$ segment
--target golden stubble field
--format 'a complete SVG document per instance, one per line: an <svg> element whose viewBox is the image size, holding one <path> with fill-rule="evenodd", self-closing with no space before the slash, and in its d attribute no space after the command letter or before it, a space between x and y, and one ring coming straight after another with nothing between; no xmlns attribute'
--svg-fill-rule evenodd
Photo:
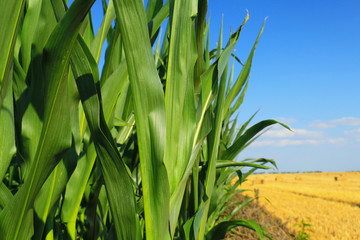
<svg viewBox="0 0 360 240"><path fill-rule="evenodd" d="M336 240L347 239L351 240L356 239L360 239L360 172L342 172L340 173L311 173L277 174L259 174L250 176L247 181L243 183L242 188L249 189L245 194L252 197L258 194L259 198L259 204L273 215L281 219L286 226L290 229L294 229L294 224L299 224L303 220L307 223L311 224L313 232L310 233L311 239L319 240L332 239Z"/></svg>

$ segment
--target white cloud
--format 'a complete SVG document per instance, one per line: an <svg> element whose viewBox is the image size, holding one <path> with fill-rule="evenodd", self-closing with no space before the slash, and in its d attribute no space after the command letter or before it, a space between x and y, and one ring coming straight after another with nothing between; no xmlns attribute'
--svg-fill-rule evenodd
<svg viewBox="0 0 360 240"><path fill-rule="evenodd" d="M342 137L338 137L340 138L333 138L327 139L327 142L331 144L340 144L348 142L346 141L348 140Z"/></svg>
<svg viewBox="0 0 360 240"><path fill-rule="evenodd" d="M265 132L262 136L262 137L273 138L279 138L290 137L294 135L294 132L291 131L287 129L282 128L280 129L277 127L275 127Z"/></svg>
<svg viewBox="0 0 360 240"><path fill-rule="evenodd" d="M262 137L273 138L286 138L290 137L315 138L319 138L323 136L323 132L317 131L312 131L304 129L292 129L292 131L290 131L280 126L277 126L269 130L262 135Z"/></svg>
<svg viewBox="0 0 360 240"><path fill-rule="evenodd" d="M306 137L311 138L320 138L324 135L323 132L317 131L312 131L304 129L294 129L294 132L296 136Z"/></svg>
<svg viewBox="0 0 360 240"><path fill-rule="evenodd" d="M265 132L265 133L251 145L255 147L272 146L282 147L287 146L295 146L311 144L311 145L318 144L322 142L324 137L324 133L320 131L312 131L305 129L292 129L292 131L288 130L281 126L274 126L274 127Z"/></svg>
<svg viewBox="0 0 360 240"><path fill-rule="evenodd" d="M345 131L344 134L348 136L360 136L360 128L356 129L350 130L349 131Z"/></svg>
<svg viewBox="0 0 360 240"><path fill-rule="evenodd" d="M345 143L349 140L346 135L356 136L359 142L360 140L360 128L353 131L349 131L341 136L333 136L327 131L317 131L305 129L297 129L295 128L290 131L286 129L281 126L274 126L274 127L265 132L260 138L253 142L252 146L256 147L273 146L279 147L292 146L325 144L338 145L338 146Z"/></svg>
<svg viewBox="0 0 360 240"><path fill-rule="evenodd" d="M350 137L352 137L356 139L356 141L360 142L360 128L356 129L350 130L347 131L344 131L344 135Z"/></svg>
<svg viewBox="0 0 360 240"><path fill-rule="evenodd" d="M323 122L319 120L318 120L314 121L314 122L310 124L310 127L321 129L331 128L336 127L332 124L327 122Z"/></svg>
<svg viewBox="0 0 360 240"><path fill-rule="evenodd" d="M255 147L274 146L281 147L288 146L296 146L308 144L314 145L315 144L319 144L320 142L320 141L313 139L281 139L279 140L258 140L252 143L254 144L250 145Z"/></svg>
<svg viewBox="0 0 360 240"><path fill-rule="evenodd" d="M350 117L343 117L345 118L337 119L336 119L332 121L335 125L348 126L360 126L360 118Z"/></svg>
<svg viewBox="0 0 360 240"><path fill-rule="evenodd" d="M340 126L360 126L360 118L352 117L345 117L341 118L328 121L317 120L311 123L310 126L310 127L323 129L328 128L334 128Z"/></svg>

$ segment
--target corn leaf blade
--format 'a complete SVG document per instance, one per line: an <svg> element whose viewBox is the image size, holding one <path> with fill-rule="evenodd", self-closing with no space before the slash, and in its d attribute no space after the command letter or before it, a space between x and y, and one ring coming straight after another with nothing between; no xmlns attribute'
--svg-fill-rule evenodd
<svg viewBox="0 0 360 240"><path fill-rule="evenodd" d="M2 1L0 5L0 22L3 23L0 29L0 36L2 40L0 43L0 89L1 91L0 106L2 106L2 102L6 94L8 86L10 82L10 71L13 63L13 59L14 49L16 38L21 19L21 15L24 8L25 0L18 1L12 1L10 2Z"/></svg>
<svg viewBox="0 0 360 240"><path fill-rule="evenodd" d="M237 138L230 148L229 148L222 154L221 159L228 160L233 160L241 150L243 150L246 145L247 147L247 143L264 129L270 126L275 124L279 124L287 129L291 131L289 127L277 121L273 120L264 120L254 125L245 131L245 133Z"/></svg>
<svg viewBox="0 0 360 240"><path fill-rule="evenodd" d="M0 179L2 180L9 165L12 157L15 152L15 145L14 112L12 98L12 84L11 71L13 64L15 43L21 19L21 15L23 11L25 3L25 0L19 1L10 1L12 2L1 1L0 6L0 22L3 23L0 29L0 90L0 151L1 166L0 167Z"/></svg>
<svg viewBox="0 0 360 240"><path fill-rule="evenodd" d="M107 194L110 203L110 207L115 225L116 234L119 239L136 239L136 228L137 224L134 192L132 186L132 181L128 173L126 166L122 160L114 142L111 134L106 124L101 105L101 100L99 82L99 78L96 63L82 38L78 35L78 41L75 45L72 57L72 67L80 96L88 124L92 135L97 155L101 164L101 169L104 177Z"/></svg>
<svg viewBox="0 0 360 240"><path fill-rule="evenodd" d="M164 153L165 131L165 111L163 90L156 70L150 42L145 10L141 0L132 1L120 0L115 0L114 3L116 13L124 43L124 47L134 105L135 118L139 147L139 151L144 202L146 238L149 240L164 239L169 238L169 186L167 172L163 160Z"/></svg>
<svg viewBox="0 0 360 240"><path fill-rule="evenodd" d="M31 166L30 175L25 182L23 186L16 194L13 199L3 210L0 214L0 234L5 239L27 239L31 233L32 213L33 202L42 185L53 169L64 151L70 147L71 141L71 132L69 124L69 115L67 109L67 99L68 97L66 72L72 48L82 20L94 1L87 1L81 0L75 2L54 30L45 47L43 57L44 79L46 80L44 122L38 147L33 164Z"/></svg>
<svg viewBox="0 0 360 240"><path fill-rule="evenodd" d="M196 14L197 8L195 10L192 1L183 0L185 1L170 1L170 5L172 9L170 16L171 22L171 30L168 67L167 76L165 101L166 105L166 136L164 161L169 173L170 194L172 194L179 183L189 161L193 144L193 138L195 130L195 121L194 82L194 68L197 56L195 41L195 33L194 24L191 17Z"/></svg>
<svg viewBox="0 0 360 240"><path fill-rule="evenodd" d="M240 219L242 220L237 220L225 221L220 223L211 229L206 235L206 239L208 240L212 240L224 238L227 231L231 230L233 228L238 226L242 226L250 229L256 231L258 235L261 240L264 238L263 230L262 229L255 221L251 220L246 220Z"/></svg>

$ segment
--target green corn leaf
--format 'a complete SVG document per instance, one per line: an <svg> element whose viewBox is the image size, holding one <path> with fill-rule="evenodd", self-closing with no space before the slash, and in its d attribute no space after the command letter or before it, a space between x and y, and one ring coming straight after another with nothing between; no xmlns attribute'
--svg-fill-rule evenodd
<svg viewBox="0 0 360 240"><path fill-rule="evenodd" d="M224 169L220 169L222 170L217 169L217 171L218 177L217 177L215 185L218 186L225 184L229 179L233 177L234 173L235 172L239 171L239 168L228 168Z"/></svg>
<svg viewBox="0 0 360 240"><path fill-rule="evenodd" d="M218 152L220 140L220 137L222 126L224 106L224 99L226 87L227 65L223 71L224 73L220 80L219 94L218 94L217 98L215 118L213 125L213 130L210 134L208 139L210 139L209 144L210 142L210 157L207 163L207 167L205 183L205 190L208 197L212 196L213 191L215 182L216 174L216 161L218 157ZM198 232L197 239L201 240L204 239L207 222L207 218L208 217L202 217ZM209 211L210 203L210 198L204 203L204 212L205 216L207 216ZM214 72L217 73L217 71Z"/></svg>
<svg viewBox="0 0 360 240"><path fill-rule="evenodd" d="M209 150L211 153L210 160L207 164L208 168L209 168L207 173L206 180L206 191L208 196L211 196L212 190L215 180L215 174L216 164L218 157L218 153L220 142L220 135L222 130L222 126L223 118L222 119L224 108L224 99L226 86L227 66L226 66L225 70L222 75L220 81L219 93L216 99L215 118L213 124L213 130L210 134L208 139L210 144Z"/></svg>
<svg viewBox="0 0 360 240"><path fill-rule="evenodd" d="M171 29L169 55L165 98L166 108L166 136L164 161L168 171L170 187L170 194L172 194L179 182L184 172L191 155L191 149L193 145L193 139L195 128L195 113L194 92L193 88L194 84L194 74L193 70L197 56L196 47L194 46L195 40L195 31L192 17L197 9L193 9L192 1L186 0L182 1L171 1L171 6L174 5L170 15L171 23Z"/></svg>
<svg viewBox="0 0 360 240"><path fill-rule="evenodd" d="M26 79L26 74L22 68L19 62L15 57L14 59L14 73L12 85L14 98L15 101L18 101L21 96L26 89L27 88Z"/></svg>
<svg viewBox="0 0 360 240"><path fill-rule="evenodd" d="M42 187L34 203L34 212L36 215L34 222L34 228L37 230L34 233L32 240L41 239L44 231L46 221L51 210L59 199L60 195L63 191L75 167L76 162L74 161L77 157L74 147L67 152L65 156L59 163L54 170L50 175Z"/></svg>
<svg viewBox="0 0 360 240"><path fill-rule="evenodd" d="M68 82L69 104L69 110L71 118L70 121L71 121L71 125L73 140L75 147L75 148L77 155L80 155L82 144L83 136L81 132L80 125L80 117L82 117L83 113L79 107L80 103L80 99L74 77L71 71L70 72Z"/></svg>
<svg viewBox="0 0 360 240"><path fill-rule="evenodd" d="M257 167L252 167L250 170L243 174L242 173L241 171L236 171L238 175L238 182L237 180L235 184L233 184L232 188L235 189L237 188L237 186L243 183L249 175L250 175L259 168ZM265 164L269 163L275 167L277 170L277 167L275 161L271 159L260 158L258 159L246 159L242 162L249 161L252 163L261 163L261 165L265 165Z"/></svg>
<svg viewBox="0 0 360 240"><path fill-rule="evenodd" d="M196 63L194 76L195 78L195 83L194 87L196 92L197 87L200 83L200 77L202 73L206 70L205 67L205 63L204 50L205 46L206 30L204 31L206 23L207 4L207 0L198 0L198 16L196 19L196 35L197 55L197 59Z"/></svg>
<svg viewBox="0 0 360 240"><path fill-rule="evenodd" d="M241 125L241 127L237 132L237 136L236 134L235 140L239 138L244 132L247 127L254 117L255 117L259 110L255 112L245 123Z"/></svg>
<svg viewBox="0 0 360 240"><path fill-rule="evenodd" d="M243 25L240 26L236 32L231 35L229 40L224 50L218 57L214 63L203 73L200 77L202 84L202 103L204 106L207 98L212 94L216 95L218 90L218 85L217 81L221 78L225 69L228 65L229 59L234 49L238 39L243 26L247 20L247 17L244 21ZM228 108L225 107L224 113L226 113Z"/></svg>
<svg viewBox="0 0 360 240"><path fill-rule="evenodd" d="M148 22L149 21L157 14L163 5L163 0L149 0L147 3L146 12Z"/></svg>
<svg viewBox="0 0 360 240"><path fill-rule="evenodd" d="M121 42L120 36L119 38L120 32L119 27L114 27L116 28L110 32L113 32L108 34L111 35L107 37L109 43L105 53L105 62L102 71L101 80L101 84L104 84L108 78L116 68L119 64L118 59L121 59L122 55L121 49L117 49L118 46Z"/></svg>
<svg viewBox="0 0 360 240"><path fill-rule="evenodd" d="M187 222L183 225L184 237L183 239L187 240L191 240L193 239L192 236L194 235L193 231L193 227L194 217L193 217L186 221Z"/></svg>
<svg viewBox="0 0 360 240"><path fill-rule="evenodd" d="M99 80L96 63L82 38L78 35L78 41L75 45L72 56L72 67L88 124L92 135L97 155L101 164L101 168L104 178L106 188L116 232L118 239L135 239L137 222L136 218L135 199L132 185L132 181L128 173L127 167L122 160L114 142L111 134L106 124L102 110L101 103ZM118 199L125 199L119 202Z"/></svg>
<svg viewBox="0 0 360 240"><path fill-rule="evenodd" d="M106 192L105 185L101 185L101 187L98 198L99 200L97 210L97 214L99 217L100 221L99 228L100 228L99 232L104 231L106 231L107 218L110 213L109 214L110 210L109 202L107 198L107 194Z"/></svg>
<svg viewBox="0 0 360 240"><path fill-rule="evenodd" d="M216 59L218 59L220 57L222 48L223 34L223 14L222 16L220 28L220 32L218 41L216 49Z"/></svg>
<svg viewBox="0 0 360 240"><path fill-rule="evenodd" d="M230 109L227 113L225 117L229 117L233 115L234 114L236 110L238 110L241 105L242 104L248 87L249 80L249 78L246 82L244 89L242 90L240 95L237 99L234 105Z"/></svg>
<svg viewBox="0 0 360 240"><path fill-rule="evenodd" d="M210 65L210 50L209 52L210 46L210 33L209 29L210 21L210 16L208 21L205 27L204 36L204 43L205 47L204 62L205 66L207 69ZM205 42L206 39L206 44ZM206 36L208 37L205 37Z"/></svg>
<svg viewBox="0 0 360 240"><path fill-rule="evenodd" d="M131 88L134 104L135 118L138 140L144 202L146 239L150 240L165 239L169 238L169 186L167 172L163 161L165 136L165 108L163 90L156 70L150 42L146 18L146 14L141 0L130 1L122 0L115 0L114 4L117 17L120 24L121 35L124 36L124 47Z"/></svg>
<svg viewBox="0 0 360 240"><path fill-rule="evenodd" d="M265 164L269 163L275 167L276 169L277 167L276 162L272 159L258 158L260 159L255 159L251 161L254 163L260 163Z"/></svg>
<svg viewBox="0 0 360 240"><path fill-rule="evenodd" d="M111 122L111 117L114 113L117 101L120 94L123 91L124 87L128 81L128 74L127 69L126 62L124 59L119 65L115 71L111 74L105 82L105 83L101 85L101 93L103 97L103 109L105 118L108 123Z"/></svg>
<svg viewBox="0 0 360 240"><path fill-rule="evenodd" d="M238 153L254 142L269 127L277 123L273 120L266 120L249 127L254 115L239 127L233 116L242 105L249 81L251 64L264 24L244 65L233 53L239 36L248 16L223 48L222 25L217 47L210 51L209 23L206 19L207 0L149 0L145 11L143 0L102 0L104 16L100 28L95 36L90 7L94 0L75 0L68 10L67 0L20 0L9 5L11 16L2 9L0 20L11 21L0 29L0 35L5 39L0 45L1 80L0 89L0 177L5 179L0 189L0 239L80 239L190 239L195 240L218 239L234 226L245 226L262 234L263 229L250 220L229 221L232 216L251 200L236 203L234 210L226 218L220 218L231 204L226 205L233 195L244 190L239 189L240 184L257 169L268 169L277 165L271 159L245 159L240 162L234 160ZM97 66L105 39L108 45L100 81ZM233 80L236 60L243 66L238 78ZM167 21L165 35L159 28ZM233 59L229 78L228 73L231 55Z"/></svg>
<svg viewBox="0 0 360 240"><path fill-rule="evenodd" d="M229 92L226 97L225 110L226 108L225 114L228 108L229 109L231 104L238 94L249 77L249 75L253 58L258 42L262 34L265 25L265 21L264 21L256 40L250 53L246 61L244 66L241 71L234 85ZM248 17L248 15L247 17L242 25L243 27Z"/></svg>
<svg viewBox="0 0 360 240"><path fill-rule="evenodd" d="M25 0L20 0L18 1L13 1L9 2L5 1L1 1L0 6L0 22L3 23L0 29L0 40L1 38L0 47L0 124L1 122L0 131L0 157L1 161L0 170L0 179L2 180L6 171L15 152L15 140L14 117L12 94L12 71L14 51L15 44L23 10L25 4Z"/></svg>
<svg viewBox="0 0 360 240"><path fill-rule="evenodd" d="M239 204L237 204L237 205L231 212L231 213L224 217L223 221L228 221L240 210L246 206L254 200L256 199L252 198L249 198L251 199L248 199Z"/></svg>
<svg viewBox="0 0 360 240"><path fill-rule="evenodd" d="M54 220L56 218L57 208L55 207L53 207L50 212L45 226L44 231L47 234L44 234L44 238L42 239L49 240L56 240L60 239L60 235L58 231L56 230L60 229L60 224Z"/></svg>
<svg viewBox="0 0 360 240"><path fill-rule="evenodd" d="M117 143L122 144L123 144L128 140L131 135L131 133L134 127L135 123L135 118L133 114L131 114L128 119L128 121L129 125L124 127L120 130L118 135L117 138Z"/></svg>
<svg viewBox="0 0 360 240"><path fill-rule="evenodd" d="M41 1L41 6L40 15L39 15L35 32L33 35L32 44L33 45L32 50L32 58L34 58L34 56L42 54L43 49L49 38L54 29L58 22L56 19L53 9L53 5L54 1Z"/></svg>
<svg viewBox="0 0 360 240"><path fill-rule="evenodd" d="M233 57L232 65L231 68L228 82L227 87L226 94L228 94L231 89L232 85L233 77L234 74L235 60L234 61L235 57Z"/></svg>
<svg viewBox="0 0 360 240"><path fill-rule="evenodd" d="M23 186L16 194L13 199L0 213L0 233L3 239L27 239L31 234L32 216L33 214L32 209L34 200L42 185L53 169L64 151L70 147L71 141L71 135L69 123L69 114L67 110L67 101L68 97L66 72L72 48L75 42L78 31L82 20L90 8L93 2L89 1L80 0L75 2L64 17L59 23L51 35L45 47L42 62L43 60L44 78L46 81L45 93L44 122L36 154L31 168L30 173Z"/></svg>
<svg viewBox="0 0 360 240"><path fill-rule="evenodd" d="M264 235L263 230L255 221L251 220L241 220L243 219L239 220L225 221L220 223L211 229L206 235L206 239L208 240L212 240L221 239L225 237L226 232L237 226L242 226L250 229L256 231L260 239L262 240Z"/></svg>
<svg viewBox="0 0 360 240"><path fill-rule="evenodd" d="M203 239L205 235L203 234L202 236L200 233L202 228L205 228L206 222L207 221L203 220L207 218L210 199L207 199L204 204L200 205L198 210L195 215L194 218L192 229L193 231L193 238L191 238L196 240L200 239Z"/></svg>
<svg viewBox="0 0 360 240"><path fill-rule="evenodd" d="M261 169L271 169L271 167L269 167L258 164L246 162L242 162L218 160L216 164L216 168L234 167L238 166L245 167L253 167Z"/></svg>
<svg viewBox="0 0 360 240"><path fill-rule="evenodd" d="M241 184L237 183L240 181L236 181L235 184L232 184L233 180L236 177L232 177L230 181L225 185L227 187L225 188L227 192L224 194L223 195L220 201L222 205L224 200L224 204L219 214L221 214L230 206L239 204L240 203L235 201L230 203L225 206L224 205L236 194L241 193L246 191L248 190L242 189L238 189L238 186ZM228 183L231 182L232 186L230 188L228 184ZM233 186L236 185L236 187ZM237 178L236 180L238 180ZM230 194L227 194L228 193ZM241 201L240 202L241 204Z"/></svg>
<svg viewBox="0 0 360 240"><path fill-rule="evenodd" d="M31 56L32 46L34 34L35 34L40 13L42 2L41 0L27 0L26 3L26 12L25 17L23 21L21 36L21 55L22 65L24 69L25 73L27 70L30 64L31 60Z"/></svg>
<svg viewBox="0 0 360 240"><path fill-rule="evenodd" d="M87 46L91 46L92 42L93 42L95 37L94 30L92 22L91 11L90 11L84 20L84 22L80 31L81 35L85 41L87 45Z"/></svg>
<svg viewBox="0 0 360 240"><path fill-rule="evenodd" d="M167 1L161 8L157 13L151 20L148 24L149 33L151 38L152 38L155 36L161 25L164 21L169 15L169 8L170 4L168 3L171 1Z"/></svg>
<svg viewBox="0 0 360 240"><path fill-rule="evenodd" d="M17 92L16 113L16 118L22 120L16 127L21 130L21 138L19 141L19 151L25 163L25 167L24 178L26 179L29 174L29 170L35 156L42 128L44 115L44 102L42 97L38 97L44 95L45 81L43 81L43 67L41 54L48 39L56 25L56 22L50 1L30 1L31 9L29 15L25 14L24 25L22 28L21 44L22 57L28 58L32 55L31 64L26 66L26 59L23 63L24 67L27 71L26 73L21 66L16 66L18 60L15 61L16 71L20 72L23 71L26 75L26 79L16 81ZM39 4L41 4L40 16L38 12ZM29 33L29 38L23 35ZM30 29L26 28L31 25Z"/></svg>
<svg viewBox="0 0 360 240"><path fill-rule="evenodd" d="M211 99L211 103L214 98L216 94L216 90L217 84L213 84L213 81L217 75L215 71L216 71L216 67L218 63L218 61L216 61L200 76L201 84L202 84L201 93L202 106L205 106L207 100Z"/></svg>
<svg viewBox="0 0 360 240"><path fill-rule="evenodd" d="M22 116L21 127L21 147L19 150L24 159L25 167L24 177L26 180L30 173L29 171L33 162L35 158L36 153L42 130L44 118L44 102L42 97L39 96L44 96L45 87L45 83L42 74L43 74L42 59L39 55L33 58L27 74L27 79L31 80L30 86L23 93L21 98L16 102L18 111L16 117L21 118Z"/></svg>
<svg viewBox="0 0 360 240"><path fill-rule="evenodd" d="M155 51L154 49L155 55L155 65L158 66L161 64L161 65L165 67L165 65L163 61L160 57L159 53L160 49L160 40L162 36L162 29L160 29L159 36L156 46Z"/></svg>
<svg viewBox="0 0 360 240"><path fill-rule="evenodd" d="M134 126L134 123L131 123L123 120L119 118L116 118L116 123L114 124L115 126L124 127L128 126L129 127Z"/></svg>
<svg viewBox="0 0 360 240"><path fill-rule="evenodd" d="M166 59L168 56L169 51L170 37L170 33L171 25L169 21L168 22L166 28L166 30L163 39L160 52L160 57L158 57L162 60ZM167 67L164 63L164 61L159 61L157 65L156 66L157 68L161 66L163 67L163 68L165 72Z"/></svg>
<svg viewBox="0 0 360 240"><path fill-rule="evenodd" d="M197 144L199 136L201 138L205 137L209 134L212 129L212 125L209 108L211 105L212 100L210 94L208 98L204 107L198 106L197 112L198 111L199 113L201 109L201 115L197 124L197 127L194 138L193 146ZM192 176L193 180L193 191L194 205L194 209L195 213L198 209L199 201L199 169L200 157L195 163L193 167L193 172ZM205 159L207 159L207 155L206 157L207 151L207 146L206 141L204 141L203 148L203 154Z"/></svg>
<svg viewBox="0 0 360 240"><path fill-rule="evenodd" d="M211 197L214 186L216 174L216 161L218 157L218 152L220 141L220 136L221 132L224 113L226 109L224 108L225 104L225 99L224 99L226 88L227 71L229 59L238 39L243 25L241 25L236 32L232 34L224 50L212 66L205 74L203 80L207 81L204 86L203 96L207 96L211 94L211 92L217 92L216 101L215 117L213 125L213 132L211 132L209 136L210 149L210 157L207 163L207 170L205 182L206 196ZM198 232L196 232L196 239L203 239L205 235L207 221L206 217L202 217ZM207 216L209 209L210 205L210 201L208 198L203 204L203 209L205 216ZM209 90L217 85L220 79L220 83L219 90ZM211 88L209 87L211 82L212 86Z"/></svg>
<svg viewBox="0 0 360 240"><path fill-rule="evenodd" d="M68 233L69 233L72 239L75 239L77 214L79 209L83 194L95 162L96 156L95 146L91 143L87 150L86 156L84 156L79 159L77 167L68 184L62 209L62 219L66 224ZM108 79L103 85L101 90L104 97L103 101L104 103L104 114L106 122L109 123L111 117L115 106L118 95L122 91L126 77L127 71L125 62L122 63Z"/></svg>
<svg viewBox="0 0 360 240"><path fill-rule="evenodd" d="M148 28L150 35L151 45L153 45L158 37L159 31L157 27L154 28L153 24L154 22L152 21L155 17L163 8L163 0L150 0L147 5L146 12L148 24ZM163 13L159 13L164 17L166 18L168 14L164 15L165 12L163 10ZM151 36L153 32L154 34L155 35Z"/></svg>
<svg viewBox="0 0 360 240"><path fill-rule="evenodd" d="M61 210L62 221L66 224L67 233L71 239L76 239L76 221L78 212L83 195L89 178L95 162L96 156L95 146L92 143L87 149L86 155L84 154L80 157L79 157L76 168L72 175L67 184L65 195L63 203ZM80 109L73 106L79 102L79 98L76 83L72 74L70 79L69 77L69 87L70 99L72 99L71 109L73 118L71 117L74 140L76 141L81 141L82 135L79 124L78 119L78 114L76 110ZM53 9L56 16L57 20L59 20L64 16L66 7L61 1L52 0ZM79 133L75 133L76 129ZM80 142L75 144L82 144ZM83 118L86 117L82 114ZM83 129L86 127L83 125Z"/></svg>
<svg viewBox="0 0 360 240"><path fill-rule="evenodd" d="M227 142L225 147L227 148L230 147L234 140L236 132L237 124L237 122L239 114L237 114L237 115L233 121L232 120L232 124L229 130L228 135Z"/></svg>
<svg viewBox="0 0 360 240"><path fill-rule="evenodd" d="M110 0L104 17L100 27L93 41L92 41L90 49L97 63L99 63L100 56L101 50L102 47L109 30L111 27L112 20L113 20L115 16L115 12L113 2L114 1Z"/></svg>
<svg viewBox="0 0 360 240"><path fill-rule="evenodd" d="M2 210L8 203L9 202L10 202L13 196L13 194L11 192L3 182L0 187L0 209Z"/></svg>
<svg viewBox="0 0 360 240"><path fill-rule="evenodd" d="M84 191L92 169L95 162L96 154L93 143L88 148L86 157L82 157L79 161L78 165L68 184L62 209L62 216L63 220L66 224L69 235L75 240L75 227L77 214ZM121 64L105 83L103 88L105 96L104 102L106 107L104 109L106 120L108 123L119 93L123 87L127 72L126 66L125 64ZM78 69L82 63L77 59L72 57L73 67L79 71L90 71L90 69ZM64 8L60 6L58 8L54 9L59 16L63 15ZM99 31L100 33L95 39L92 46L96 46L97 37L105 34L102 33L104 27L104 23ZM109 3L108 11L110 11L112 6ZM80 48L75 46L76 52ZM124 80L122 81L118 81L119 78ZM86 55L82 57L86 60ZM121 228L118 223L117 228ZM109 183L114 185L117 183ZM116 216L119 216L118 212Z"/></svg>
<svg viewBox="0 0 360 240"><path fill-rule="evenodd" d="M18 29L20 24L21 18L25 3L25 0L21 0L17 1L10 1L12 2L1 1L0 6L0 22L3 24L0 30L1 43L0 44L0 94L0 106L2 107L2 103L5 97L8 90L11 79L10 73L13 62L13 58L14 50Z"/></svg>
<svg viewBox="0 0 360 240"><path fill-rule="evenodd" d="M127 79L123 87L123 90L119 96L117 100L116 106L114 112L115 120L116 118L125 119L130 123L129 119L133 113L133 104L131 92L130 83ZM135 119L134 117L134 121L135 123Z"/></svg>
<svg viewBox="0 0 360 240"><path fill-rule="evenodd" d="M237 138L230 148L225 151L220 158L226 160L233 160L238 154L241 151L247 146L248 142L258 134L264 129L270 126L275 124L279 124L289 130L291 129L287 126L274 120L264 120L254 125L247 130L246 130L244 134Z"/></svg>
<svg viewBox="0 0 360 240"><path fill-rule="evenodd" d="M94 165L96 153L93 143L87 150L86 155L81 156L78 161L76 167L67 184L66 190L61 211L62 221L66 224L67 232L72 240L76 238L76 220L80 206L80 205L85 189L87 183Z"/></svg>
<svg viewBox="0 0 360 240"><path fill-rule="evenodd" d="M181 180L177 186L174 192L171 196L170 201L171 210L170 217L170 223L171 233L173 236L176 227L179 215L181 205L183 200L184 192L188 179L196 159L198 159L202 143L203 142L205 138L203 138L193 149L191 156L189 160L186 168Z"/></svg>
<svg viewBox="0 0 360 240"><path fill-rule="evenodd" d="M233 198L235 194L242 192L246 190L236 190L236 186L233 190L228 190L224 187L222 191L223 191L223 195L219 197L219 199L217 203L216 204L216 208L209 217L208 224L208 229L211 229L217 222L217 221L221 215L225 212L225 210L234 204L238 204L238 202L232 202L228 204L229 200ZM229 186L227 185L222 185L225 186Z"/></svg>
<svg viewBox="0 0 360 240"><path fill-rule="evenodd" d="M15 142L15 127L14 116L13 97L10 91L7 95L2 103L4 104L0 106L0 158L1 162L0 167L0 180L2 181L5 175L11 160L16 151ZM12 90L12 85L10 81L10 90Z"/></svg>

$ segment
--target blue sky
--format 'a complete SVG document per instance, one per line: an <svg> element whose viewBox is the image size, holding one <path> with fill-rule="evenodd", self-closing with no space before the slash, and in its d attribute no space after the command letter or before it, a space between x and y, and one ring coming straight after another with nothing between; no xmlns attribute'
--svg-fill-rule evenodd
<svg viewBox="0 0 360 240"><path fill-rule="evenodd" d="M224 45L229 37L230 27L234 30L241 24L248 9L250 17L241 34L235 53L244 63L265 18L268 17L263 34L258 45L253 62L249 87L239 117L239 125L260 109L253 123L266 119L275 119L289 125L293 129L293 133L276 126L269 130L251 146L239 155L239 159L263 157L276 159L279 171L341 171L360 170L360 26L360 1L356 0L349 1L321 0L314 1L306 0L301 1L259 0L226 0L220 1L210 0L208 10L210 14L210 43L212 48L216 47L220 28L221 17L224 16ZM97 0L92 9L95 30L99 27L102 18L101 1ZM241 66L237 64L236 73L240 72Z"/></svg>
<svg viewBox="0 0 360 240"><path fill-rule="evenodd" d="M249 88L241 111L239 124L247 119L251 114L260 109L254 122L269 118L279 120L289 125L295 132L291 132L279 127L274 127L267 132L245 151L240 154L239 159L249 157L260 157L275 158L280 171L339 171L360 170L360 40L360 1L281 1L277 0L267 1L246 1L226 0L224 1L209 1L209 10L211 14L211 33L213 37L212 45L216 47L216 38L219 32L221 15L224 14L224 32L230 26L234 29L241 23L248 9L250 18L243 30L236 48L236 54L244 62L248 54L264 19L268 16L263 34L254 57Z"/></svg>

